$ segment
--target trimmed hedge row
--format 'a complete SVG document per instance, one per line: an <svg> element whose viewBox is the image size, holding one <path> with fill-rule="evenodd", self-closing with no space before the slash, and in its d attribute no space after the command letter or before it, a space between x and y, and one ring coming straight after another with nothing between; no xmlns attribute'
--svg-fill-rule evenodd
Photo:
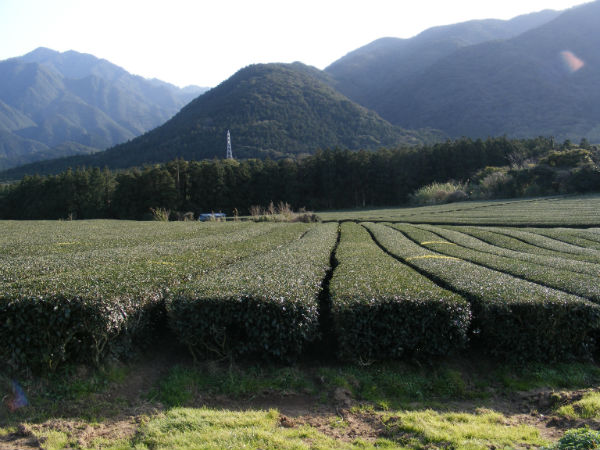
<svg viewBox="0 0 600 450"><path fill-rule="evenodd" d="M471 304L473 316L474 337L481 348L491 354L512 358L544 360L562 359L574 356L589 356L594 348L595 342L594 338L600 329L600 306L577 296L557 291L452 257L432 252L412 242L399 231L381 224L367 224L377 241L393 254L427 274L438 282L467 298Z"/></svg>
<svg viewBox="0 0 600 450"><path fill-rule="evenodd" d="M427 229L407 225L400 228L411 239L421 243L425 247L442 254L470 261L491 269L500 271L537 283L556 289L565 291L591 300L595 303L600 303L600 285L597 281L599 272L593 275L584 274L561 269L553 268L535 263L482 252L461 246L454 242L446 241L445 236L455 237L456 232L438 230L437 228Z"/></svg>
<svg viewBox="0 0 600 450"><path fill-rule="evenodd" d="M600 264L573 260L549 255L535 254L512 250L489 243L493 238L488 238L488 243L482 240L468 234L461 228L454 228L450 229L443 227L427 225L417 225L418 228L428 230L434 232L442 237L462 246L485 253L502 256L509 258L533 263L558 269L569 270L567 271L597 276L600 272Z"/></svg>
<svg viewBox="0 0 600 450"><path fill-rule="evenodd" d="M579 255L567 254L562 252L539 247L525 242L513 237L502 234L492 227L453 226L443 226L452 230L457 230L490 244L504 249L533 255L554 257L566 260L572 260L594 264L596 263L586 261L584 256L582 259Z"/></svg>
<svg viewBox="0 0 600 450"><path fill-rule="evenodd" d="M40 275L33 266L28 276L13 282L9 279L0 285L0 358L12 368L54 369L65 362L98 364L106 355L125 356L139 346L151 343L164 318L164 292L180 284L204 276L212 270L299 239L311 226L304 224L283 225L279 224L236 226L232 235L226 231L230 228L222 224L223 235L210 234L185 240L150 245L146 242L117 249L112 247L96 251L71 251L63 255L67 269L62 271L58 265L49 267ZM73 261L83 261L83 269L75 270ZM55 244L48 245L48 253L55 251ZM135 234L134 238L142 240L146 237ZM201 228L201 224L189 224Z"/></svg>
<svg viewBox="0 0 600 450"><path fill-rule="evenodd" d="M282 360L293 360L301 353L306 344L317 339L319 331L319 295L325 275L329 268L330 255L337 238L337 224L314 225L302 239L262 255L248 259L193 282L183 285L169 294L166 299L166 307L170 326L181 342L187 346L195 356L212 352L223 356L244 355L262 356Z"/></svg>
<svg viewBox="0 0 600 450"><path fill-rule="evenodd" d="M443 355L464 347L471 318L470 306L463 298L439 287L409 267L399 262L381 250L362 226L352 223L344 223L341 227L341 238L336 253L337 265L330 284L332 319L337 340L339 358L346 360L364 360L394 358L410 355Z"/></svg>
<svg viewBox="0 0 600 450"><path fill-rule="evenodd" d="M600 251L592 248L584 248L561 241L527 231L529 229L516 229L493 227L489 227L490 231L512 237L533 245L543 250L549 250L555 252L559 252L562 257L567 258L574 259L596 263L600 263Z"/></svg>
<svg viewBox="0 0 600 450"><path fill-rule="evenodd" d="M230 260L234 261L245 254L247 242L259 244L266 251L289 240L308 229L300 224L292 224L285 228L282 224L266 223L258 225L246 222L232 222L215 225L202 223L184 222L157 223L153 222L129 223L113 225L113 221L104 221L104 227L90 220L72 229L71 222L53 223L53 228L44 222L33 222L41 224L39 233L32 242L24 242L18 239L14 248L5 248L6 254L0 258L0 279L4 282L22 282L26 279L63 274L67 277L69 272L87 270L97 272L106 268L126 266L145 263L150 266L158 264L171 265L173 270L187 272L199 262L201 266L205 260L212 260L214 254L226 252ZM0 237L2 243L15 235L10 233ZM89 226L89 243L85 233L85 225ZM235 252L227 250L232 245L239 247ZM66 236L63 227L72 232L70 237Z"/></svg>
<svg viewBox="0 0 600 450"><path fill-rule="evenodd" d="M3 292L0 302L0 315L3 319L0 323L0 356L11 368L54 369L65 362L98 364L108 354L119 356L126 355L132 348L134 343L143 343L150 338L160 316L161 293L150 290L119 289L120 292L114 292L115 286L102 286L95 280L85 287L56 286L56 291L39 290Z"/></svg>
<svg viewBox="0 0 600 450"><path fill-rule="evenodd" d="M546 229L544 228L533 228L528 229L538 235L542 235L577 246L594 249L600 251L600 242L598 239L598 234L593 233L589 233L584 230L576 230L565 228Z"/></svg>

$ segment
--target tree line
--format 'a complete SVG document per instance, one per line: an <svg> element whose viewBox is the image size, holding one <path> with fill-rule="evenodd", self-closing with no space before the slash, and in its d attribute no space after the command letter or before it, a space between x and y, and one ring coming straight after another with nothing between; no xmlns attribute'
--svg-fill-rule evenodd
<svg viewBox="0 0 600 450"><path fill-rule="evenodd" d="M488 166L506 166L517 160L540 157L556 146L553 140L545 138L511 140L502 137L483 140L462 139L416 148L382 149L375 151L324 150L303 158L274 160L268 159L186 161L177 159L167 163L118 171L96 168L69 169L57 175L43 176L27 176L17 183L0 186L0 217L4 219L58 219L65 218L88 219L99 218L144 219L151 218L150 208L162 208L182 212L218 212L247 214L252 205L286 202L294 207L315 210L379 206L397 206L407 202L411 193L428 183L468 179L471 175Z"/></svg>

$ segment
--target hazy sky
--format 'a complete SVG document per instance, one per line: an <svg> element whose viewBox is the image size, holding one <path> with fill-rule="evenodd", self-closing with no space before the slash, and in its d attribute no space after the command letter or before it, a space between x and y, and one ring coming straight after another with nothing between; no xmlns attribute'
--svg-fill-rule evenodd
<svg viewBox="0 0 600 450"><path fill-rule="evenodd" d="M0 0L0 60L24 54L40 46L62 51L71 49L107 59L133 73L150 78L154 77L182 86L193 84L210 87L215 86L241 68L252 63L301 61L322 69L348 52L381 37L411 37L430 27L474 19L491 18L507 19L525 13L547 9L561 10L586 2L581 0L276 0L160 0Z"/></svg>

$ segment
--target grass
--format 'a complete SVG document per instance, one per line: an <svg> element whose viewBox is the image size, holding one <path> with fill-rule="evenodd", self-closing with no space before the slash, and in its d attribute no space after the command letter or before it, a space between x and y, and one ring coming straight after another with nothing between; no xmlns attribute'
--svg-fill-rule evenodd
<svg viewBox="0 0 600 450"><path fill-rule="evenodd" d="M236 399L253 396L267 391L276 392L299 392L313 394L317 390L314 381L304 372L297 368L291 367L270 367L252 366L244 368L233 366L226 368L222 367L217 364L207 364L200 367L187 367L178 365L172 368L168 373L149 394L149 399L159 401L168 407L189 405L198 393L202 393L206 395L224 395Z"/></svg>
<svg viewBox="0 0 600 450"><path fill-rule="evenodd" d="M116 450L121 449L151 450L168 449L280 449L403 449L446 448L477 450L486 450L490 448L526 448L548 444L534 427L526 425L511 426L507 417L494 411L480 410L470 413L441 413L428 409L416 411L396 411L374 414L369 417L380 427L380 437L368 440L360 437L337 439L328 433L306 424L301 424L288 428L281 426L281 416L278 410L248 410L244 411L224 410L203 407L199 408L173 408L148 418L140 425L135 435L127 439L118 439L111 442L101 438L92 439L84 443L75 439L70 432L50 431L41 433L37 436L45 449L51 450L68 448ZM325 421L330 429L342 433L350 428L348 422L336 416L330 416Z"/></svg>
<svg viewBox="0 0 600 450"><path fill-rule="evenodd" d="M515 391L524 391L542 388L561 389L573 389L596 386L600 381L600 368L594 364L570 362L555 364L534 364L501 367L496 369L491 372L493 377L500 382L506 392Z"/></svg>
<svg viewBox="0 0 600 450"><path fill-rule="evenodd" d="M575 389L592 387L600 383L600 367L590 363L526 364L495 364L477 356L472 356L479 362L476 366L467 360L440 360L424 363L383 362L363 367L356 365L282 366L231 366L210 363L196 366L175 365L162 377L148 395L148 399L159 401L168 407L193 405L198 396L225 396L230 399L243 400L266 394L286 395L291 393L319 397L325 402L338 387L349 391L355 400L383 408L406 408L415 403L423 405L437 405L443 401L488 399L493 395L506 395L518 391L527 391L541 388L556 389Z"/></svg>
<svg viewBox="0 0 600 450"><path fill-rule="evenodd" d="M287 429L280 427L278 411L221 411L205 408L194 409L186 408L175 408L151 419L141 427L139 436L135 439L136 449L164 449L168 448L189 449L218 449L237 448L260 449L366 449L386 448L395 449L419 449L429 445L433 448L478 449L488 449L492 446L513 448L543 445L549 443L540 437L538 430L526 425L509 427L507 419L502 415L491 411L481 410L474 413L438 413L432 410L386 413L375 417L383 426L382 437L370 442L360 439L346 441L336 440L306 425ZM331 428L342 430L348 428L343 419L330 418Z"/></svg>
<svg viewBox="0 0 600 450"><path fill-rule="evenodd" d="M600 368L592 363L533 364L507 366L472 354L468 359L450 358L427 362L389 362L369 365L299 364L295 366L211 363L195 365L180 363L166 370L148 389L136 393L136 399L115 404L113 391L128 391L131 375L142 369L135 364L85 372L73 369L49 377L20 380L30 400L30 406L9 415L0 410L0 440L15 432L19 424L26 424L45 449L164 449L168 448L327 449L389 448L398 449L448 448L463 449L515 448L536 447L549 444L535 427L517 422L509 415L500 413L496 408L496 400L510 398L516 391L539 389L578 389L594 387L600 383ZM288 399L304 398L301 418L290 417L293 427L282 426L282 419ZM341 389L348 392L354 406L340 414L335 394ZM124 433L105 434L103 430L119 419L128 424ZM600 403L599 397L590 395L572 406L574 412L582 411L584 402ZM361 435L361 426L369 432Z"/></svg>
<svg viewBox="0 0 600 450"><path fill-rule="evenodd" d="M539 446L549 443L540 437L539 431L529 425L512 425L504 415L485 409L480 409L473 413L454 412L448 413L441 413L429 409L418 411L410 411L384 415L383 420L385 424L387 433L396 441L409 448L422 448L430 445L434 448L449 448L470 450L496 448L515 448L527 445Z"/></svg>
<svg viewBox="0 0 600 450"><path fill-rule="evenodd" d="M279 426L279 414L277 410L261 411L220 411L204 408L195 409L183 408L174 408L166 413L153 418L141 427L141 434L136 443L136 448L157 450L162 449L232 449L332 449L375 448L371 445L366 446L358 442L345 443L337 441L310 427L305 426L297 428L284 429Z"/></svg>
<svg viewBox="0 0 600 450"><path fill-rule="evenodd" d="M600 392L588 392L581 399L570 404L559 407L556 411L558 415L572 419L600 419Z"/></svg>

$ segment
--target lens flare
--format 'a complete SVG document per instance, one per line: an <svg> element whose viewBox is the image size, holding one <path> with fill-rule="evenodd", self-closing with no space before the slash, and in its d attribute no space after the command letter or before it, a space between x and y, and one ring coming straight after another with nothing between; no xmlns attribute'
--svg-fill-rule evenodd
<svg viewBox="0 0 600 450"><path fill-rule="evenodd" d="M571 51L566 50L560 52L560 57L566 69L569 73L574 73L581 69L585 64L585 62L579 58Z"/></svg>
<svg viewBox="0 0 600 450"><path fill-rule="evenodd" d="M6 403L8 408L11 412L15 411L20 408L24 407L28 405L28 401L24 392L20 385L16 381L12 380L11 386L12 390L11 394Z"/></svg>

